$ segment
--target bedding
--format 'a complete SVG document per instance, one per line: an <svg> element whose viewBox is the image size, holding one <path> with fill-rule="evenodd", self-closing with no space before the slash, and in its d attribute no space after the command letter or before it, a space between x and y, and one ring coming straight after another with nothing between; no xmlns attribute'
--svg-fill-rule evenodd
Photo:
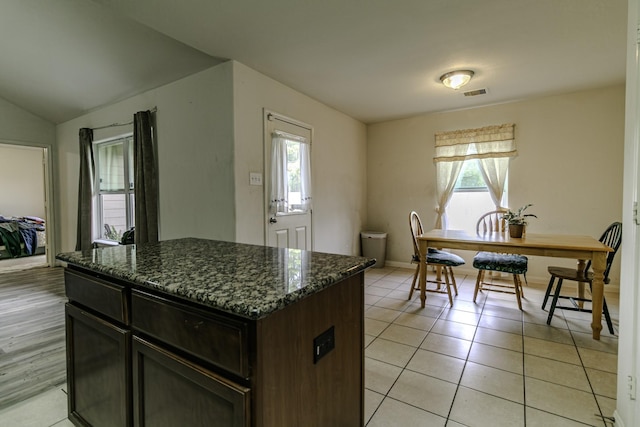
<svg viewBox="0 0 640 427"><path fill-rule="evenodd" d="M33 216L17 217L7 217L0 215L0 259L21 257L41 254L45 253L46 240L45 221L41 218Z"/></svg>

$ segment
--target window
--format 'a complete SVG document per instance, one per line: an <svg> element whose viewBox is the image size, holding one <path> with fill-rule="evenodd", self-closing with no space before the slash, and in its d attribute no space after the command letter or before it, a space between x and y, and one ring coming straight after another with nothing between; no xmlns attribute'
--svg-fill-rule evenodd
<svg viewBox="0 0 640 427"><path fill-rule="evenodd" d="M277 131L273 133L272 148L272 159L271 172L272 176L271 187L271 210L277 215L307 213L310 209L310 147L306 138Z"/></svg>
<svg viewBox="0 0 640 427"><path fill-rule="evenodd" d="M133 137L132 134L96 143L95 156L97 183L97 193L95 221L98 230L98 238L119 242L124 232L134 226L134 210Z"/></svg>
<svg viewBox="0 0 640 427"><path fill-rule="evenodd" d="M503 205L503 200L506 189L507 174L511 157L517 156L514 134L515 124L505 124L480 128L455 131L439 132L435 133L435 149L434 162L436 166L436 185L437 209L436 228L448 228L447 212L451 212L450 202L456 192L469 194L480 191L479 174L485 183L485 187L494 207ZM467 223L478 216L466 211ZM466 172L462 176L462 181L458 182L463 166ZM464 202L478 208L482 206L472 202ZM470 229L468 225L459 228ZM484 212L492 210L482 208Z"/></svg>
<svg viewBox="0 0 640 427"><path fill-rule="evenodd" d="M460 229L471 233L475 233L477 219L483 214L495 209L495 205L489 193L489 190L482 175L479 163L477 159L471 159L464 162L457 180L454 189L451 199L447 208L447 228L452 229ZM507 205L506 200L507 190L503 194L503 206Z"/></svg>

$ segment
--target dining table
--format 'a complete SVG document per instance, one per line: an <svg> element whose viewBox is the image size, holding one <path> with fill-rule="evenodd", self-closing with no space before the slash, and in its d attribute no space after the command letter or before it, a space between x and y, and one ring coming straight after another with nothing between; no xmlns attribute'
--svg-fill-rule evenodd
<svg viewBox="0 0 640 427"><path fill-rule="evenodd" d="M550 257L567 258L577 260L577 269L584 271L587 261L591 260L591 268L593 273L592 286L592 319L591 326L593 339L600 340L601 325L604 296L604 273L606 266L607 253L613 250L592 236L563 234L546 234L526 233L520 238L510 237L508 233L498 232L492 232L484 234L478 234L460 230L434 229L417 236L421 257L419 281L421 306L425 308L426 296L427 270L426 258L427 248L452 249L528 255Z"/></svg>

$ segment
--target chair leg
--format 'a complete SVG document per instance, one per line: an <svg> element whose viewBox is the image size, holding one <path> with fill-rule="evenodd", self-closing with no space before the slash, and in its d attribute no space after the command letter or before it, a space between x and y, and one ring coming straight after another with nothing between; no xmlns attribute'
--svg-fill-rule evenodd
<svg viewBox="0 0 640 427"><path fill-rule="evenodd" d="M416 282L419 274L420 267L420 263L418 263L415 271L414 274L412 282L409 296L408 300L411 300L413 296L414 291Z"/></svg>
<svg viewBox="0 0 640 427"><path fill-rule="evenodd" d="M477 295L481 285L481 283L484 278L484 274L485 270L479 270L475 286L474 293L473 301L475 304L477 296Z"/></svg>
<svg viewBox="0 0 640 427"><path fill-rule="evenodd" d="M521 285L519 277L517 274L513 274L513 278L515 289L515 291L518 307L522 312L521 295Z"/></svg>
<svg viewBox="0 0 640 427"><path fill-rule="evenodd" d="M608 308L606 303L606 299L603 298L603 310L605 317L606 322L610 333L613 335L615 334L612 322L610 316Z"/></svg>
<svg viewBox="0 0 640 427"><path fill-rule="evenodd" d="M525 298L523 288L523 283L521 279L520 280L520 275L516 275L518 276L519 290L520 296L523 298Z"/></svg>
<svg viewBox="0 0 640 427"><path fill-rule="evenodd" d="M453 286L455 292L455 296L458 296L458 292L457 285L453 271L452 267L449 266L444 268L448 268L450 275L451 282Z"/></svg>
<svg viewBox="0 0 640 427"><path fill-rule="evenodd" d="M547 324L550 325L557 303L558 298L560 294L561 286L562 288L563 279L559 278L556 287L548 315Z"/></svg>
<svg viewBox="0 0 640 427"><path fill-rule="evenodd" d="M552 290L554 282L555 282L555 276L552 275L547 288L545 294L542 305L542 309L544 310L548 301L548 299Z"/></svg>
<svg viewBox="0 0 640 427"><path fill-rule="evenodd" d="M451 286L449 276L448 269L444 266L443 271L445 280L445 284L450 304L450 307L453 307L453 299L451 290Z"/></svg>

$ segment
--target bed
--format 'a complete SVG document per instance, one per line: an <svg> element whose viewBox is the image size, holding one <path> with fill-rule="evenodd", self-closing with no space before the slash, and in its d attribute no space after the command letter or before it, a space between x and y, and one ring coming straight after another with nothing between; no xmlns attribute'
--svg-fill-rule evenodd
<svg viewBox="0 0 640 427"><path fill-rule="evenodd" d="M41 218L35 216L13 217L7 217L0 215L0 260L44 254L46 245L45 221Z"/></svg>

